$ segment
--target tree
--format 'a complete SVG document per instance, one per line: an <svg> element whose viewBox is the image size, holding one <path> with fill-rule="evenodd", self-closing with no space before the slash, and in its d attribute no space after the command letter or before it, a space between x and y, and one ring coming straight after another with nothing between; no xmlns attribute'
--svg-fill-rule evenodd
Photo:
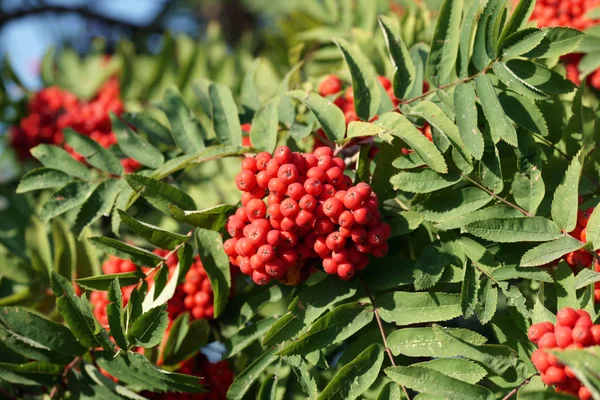
<svg viewBox="0 0 600 400"><path fill-rule="evenodd" d="M561 398L600 399L600 324L595 324L600 296L600 211L596 210L600 178L598 104L595 89L573 83L570 53L595 51L592 35L567 27L536 27L529 19L543 14L533 1L523 0L510 8L500 1L441 1L432 21L427 5L408 3L401 13L375 2L307 2L303 13L284 15L298 20L297 31L270 38L258 59L243 45L226 54L216 24L207 43L165 34L160 51L151 57L123 41L113 56L91 55L80 58L70 50L49 53L41 68L46 88L27 99L27 107L11 130L11 143L27 171L15 185L8 187L1 246L0 389L5 397L198 398L556 399ZM212 364L204 354L213 342L221 343L221 362ZM282 45L290 68L280 65Z"/></svg>

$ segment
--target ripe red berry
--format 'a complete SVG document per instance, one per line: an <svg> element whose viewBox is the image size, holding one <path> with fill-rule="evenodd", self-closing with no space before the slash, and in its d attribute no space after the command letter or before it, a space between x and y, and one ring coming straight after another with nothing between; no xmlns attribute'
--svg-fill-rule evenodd
<svg viewBox="0 0 600 400"><path fill-rule="evenodd" d="M355 187L357 192L366 199L367 198L371 195L372 190L369 184L368 184L364 182L360 182Z"/></svg>
<svg viewBox="0 0 600 400"><path fill-rule="evenodd" d="M572 328L568 326L558 325L555 328L555 333L557 345L562 348L564 348L573 343Z"/></svg>
<svg viewBox="0 0 600 400"><path fill-rule="evenodd" d="M242 170L236 177L236 184L239 190L244 191L249 191L254 188L257 184L256 177L254 173L248 170Z"/></svg>
<svg viewBox="0 0 600 400"><path fill-rule="evenodd" d="M282 197L284 196L287 190L287 184L286 184L281 180L277 178L271 178L268 184L268 189L271 195L272 194Z"/></svg>
<svg viewBox="0 0 600 400"><path fill-rule="evenodd" d="M319 84L318 91L321 96L328 96L339 92L342 88L342 84L340 80L337 76L333 75L329 75Z"/></svg>
<svg viewBox="0 0 600 400"><path fill-rule="evenodd" d="M330 258L323 259L323 263L322 261L324 271L328 274L332 275L337 273L338 267L338 263L334 260L331 258Z"/></svg>
<svg viewBox="0 0 600 400"><path fill-rule="evenodd" d="M325 181L327 177L326 173L321 168L315 167L311 167L307 172L306 174L307 178L310 178L318 180L321 182Z"/></svg>
<svg viewBox="0 0 600 400"><path fill-rule="evenodd" d="M323 189L323 185L322 185L321 181L315 178L308 178L304 183L304 188L306 191L306 193L315 196L319 196L321 193Z"/></svg>
<svg viewBox="0 0 600 400"><path fill-rule="evenodd" d="M281 232L281 247L289 249L293 248L296 244L298 240L298 238L296 234L292 232Z"/></svg>
<svg viewBox="0 0 600 400"><path fill-rule="evenodd" d="M335 224L328 218L318 218L315 222L313 228L314 228L314 232L318 235L325 235L331 232L335 229Z"/></svg>
<svg viewBox="0 0 600 400"><path fill-rule="evenodd" d="M592 399L592 394L590 390L584 386L581 386L578 391L577 394L580 400L588 400Z"/></svg>
<svg viewBox="0 0 600 400"><path fill-rule="evenodd" d="M275 161L276 159L279 164L284 164L289 163L292 157L292 152L289 147L285 146L279 146L279 147L275 149L274 155Z"/></svg>
<svg viewBox="0 0 600 400"><path fill-rule="evenodd" d="M552 366L547 369L545 373L546 377L546 381L550 384L554 385L562 383L566 380L566 376L564 372L564 369L559 367Z"/></svg>
<svg viewBox="0 0 600 400"><path fill-rule="evenodd" d="M265 243L266 239L267 231L262 227L254 225L247 225L244 229L244 235L250 242L254 246L259 246Z"/></svg>
<svg viewBox="0 0 600 400"><path fill-rule="evenodd" d="M285 184L289 184L297 181L298 177L298 168L293 164L282 164L277 173L277 178Z"/></svg>
<svg viewBox="0 0 600 400"><path fill-rule="evenodd" d="M238 254L246 257L250 257L251 255L255 253L255 246L249 239L245 238L241 238L236 242L235 247L235 249Z"/></svg>
<svg viewBox="0 0 600 400"><path fill-rule="evenodd" d="M550 365L547 358L547 353L541 349L537 349L532 353L531 360L537 370L541 373L545 373L546 371L550 366Z"/></svg>
<svg viewBox="0 0 600 400"><path fill-rule="evenodd" d="M557 312L557 324L564 326L570 327L574 327L576 323L580 316L573 308L565 307Z"/></svg>
<svg viewBox="0 0 600 400"><path fill-rule="evenodd" d="M299 201L299 205L301 209L308 211L311 211L315 209L317 205L317 201L316 201L315 197L309 194L305 194Z"/></svg>
<svg viewBox="0 0 600 400"><path fill-rule="evenodd" d="M354 243L362 243L366 241L368 232L367 231L364 227L360 226L356 226L351 229L351 237Z"/></svg>
<svg viewBox="0 0 600 400"><path fill-rule="evenodd" d="M356 209L353 214L354 214L354 218L356 223L363 225L367 225L370 222L372 215L371 211L367 208L366 207L362 207L357 209Z"/></svg>
<svg viewBox="0 0 600 400"><path fill-rule="evenodd" d="M237 255L236 251L235 250L235 245L238 239L234 238L230 238L224 242L224 249L225 253L229 256L233 256Z"/></svg>
<svg viewBox="0 0 600 400"><path fill-rule="evenodd" d="M329 184L325 184L324 183L322 192L320 196L320 197L322 200L326 200L332 197L336 194L336 188Z"/></svg>
<svg viewBox="0 0 600 400"><path fill-rule="evenodd" d="M317 158L322 157L320 156L326 155L330 157L333 157L333 151L330 147L324 146L322 146L317 148L313 151L313 155Z"/></svg>
<svg viewBox="0 0 600 400"><path fill-rule="evenodd" d="M551 349L557 347L556 338L554 333L552 332L547 332L540 338L537 344L540 349Z"/></svg>
<svg viewBox="0 0 600 400"><path fill-rule="evenodd" d="M600 325L592 325L594 326L590 327L590 332L594 340L594 344L596 345L600 345Z"/></svg>
<svg viewBox="0 0 600 400"><path fill-rule="evenodd" d="M243 229L245 225L240 219L234 216L230 216L226 225L226 229L230 236L234 237L235 238L239 238L243 236Z"/></svg>
<svg viewBox="0 0 600 400"><path fill-rule="evenodd" d="M256 254L260 259L262 262L266 262L272 259L275 255L275 253L272 245L270 244L266 244L259 247ZM277 231L270 231L269 234L271 234L271 232L279 232Z"/></svg>
<svg viewBox="0 0 600 400"><path fill-rule="evenodd" d="M272 159L268 161L267 166L265 171L270 175L273 176L277 176L278 171L281 165L274 159Z"/></svg>
<svg viewBox="0 0 600 400"><path fill-rule="evenodd" d="M339 200L335 198L328 198L323 204L323 210L326 216L334 219L338 218L343 210L344 204Z"/></svg>
<svg viewBox="0 0 600 400"><path fill-rule="evenodd" d="M266 285L270 282L271 278L270 276L265 273L258 271L253 271L252 274L252 278L254 282L258 285Z"/></svg>
<svg viewBox="0 0 600 400"><path fill-rule="evenodd" d="M346 242L346 238L342 236L339 232L332 232L327 236L326 243L327 246L330 250L335 251L341 250L345 246Z"/></svg>
<svg viewBox="0 0 600 400"><path fill-rule="evenodd" d="M253 221L257 219L263 219L265 216L267 211L267 207L262 199L252 199L247 202L246 206L246 210L249 220Z"/></svg>
<svg viewBox="0 0 600 400"><path fill-rule="evenodd" d="M577 325L573 328L572 333L573 341L580 344L584 346L589 346L594 344L594 339L591 332L588 326Z"/></svg>
<svg viewBox="0 0 600 400"><path fill-rule="evenodd" d="M316 219L315 215L309 211L303 210L301 210L298 214L295 221L298 226L301 227L312 227L312 226Z"/></svg>
<svg viewBox="0 0 600 400"><path fill-rule="evenodd" d="M349 280L354 276L355 272L355 268L353 264L349 263L343 263L338 265L337 273L341 280Z"/></svg>
<svg viewBox="0 0 600 400"><path fill-rule="evenodd" d="M280 205L280 209L281 213L284 217L294 217L300 211L300 207L296 201L294 199L290 198L285 198Z"/></svg>
<svg viewBox="0 0 600 400"><path fill-rule="evenodd" d="M342 227L349 229L353 226L355 222L353 213L350 211L346 210L341 213L338 219L338 224Z"/></svg>
<svg viewBox="0 0 600 400"><path fill-rule="evenodd" d="M254 157L247 157L243 160L242 165L242 170L247 170L254 173L258 172L258 170L256 160Z"/></svg>
<svg viewBox="0 0 600 400"><path fill-rule="evenodd" d="M255 158L256 160L257 167L259 171L266 170L267 165L269 161L270 159L271 161L271 156L269 153L265 152L261 152L257 154Z"/></svg>
<svg viewBox="0 0 600 400"><path fill-rule="evenodd" d="M293 265L296 261L298 257L298 255L296 251L292 249L285 249L280 252L280 258L283 262L284 265L287 266Z"/></svg>
<svg viewBox="0 0 600 400"><path fill-rule="evenodd" d="M378 227L376 227L369 230L367 235L367 239L370 244L374 246L376 246L380 245L385 242L384 235L384 233L382 229Z"/></svg>
<svg viewBox="0 0 600 400"><path fill-rule="evenodd" d="M352 190L348 190L345 194L344 196L343 203L345 207L351 210L355 210L360 207L363 201L363 196L362 196L356 191Z"/></svg>
<svg viewBox="0 0 600 400"><path fill-rule="evenodd" d="M377 246L373 246L371 250L371 254L375 257L377 258L381 258L388 254L389 246L387 243L388 242L384 242Z"/></svg>
<svg viewBox="0 0 600 400"><path fill-rule="evenodd" d="M590 217L594 209L595 208L591 207L585 210L578 210L577 221L579 225L583 228L587 226Z"/></svg>

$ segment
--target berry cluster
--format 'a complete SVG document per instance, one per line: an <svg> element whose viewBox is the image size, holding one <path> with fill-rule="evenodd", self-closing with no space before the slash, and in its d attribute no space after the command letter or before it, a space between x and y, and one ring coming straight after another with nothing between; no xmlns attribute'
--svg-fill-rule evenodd
<svg viewBox="0 0 600 400"><path fill-rule="evenodd" d="M183 363L177 372L189 375L200 377L200 382L206 386L207 393L163 393L159 394L153 393L141 393L146 397L150 399L173 400L221 400L226 398L227 391L233 381L234 375L227 361L222 361L215 363L210 363L203 354L199 354Z"/></svg>
<svg viewBox="0 0 600 400"><path fill-rule="evenodd" d="M251 275L255 283L265 285L274 277L285 283L298 283L297 277L290 276L292 271L305 270L318 259L322 259L324 270L329 274L336 274L343 280L350 280L357 270L363 270L369 263L368 254L382 258L389 248L386 242L392 231L388 223L382 223L376 195L367 183L360 183L353 187L349 176L344 175L345 166L343 160L334 156L330 147L319 147L312 153L303 154L291 151L287 146L281 146L275 150L274 157L265 152L244 159L241 171L236 178L236 184L243 193L241 201L242 205L227 221L226 228L231 238L224 243L224 249L232 264L238 267L245 275ZM266 196L267 205L263 200Z"/></svg>
<svg viewBox="0 0 600 400"><path fill-rule="evenodd" d="M536 21L539 27L558 26L565 26L574 28L580 30L584 30L599 23L599 20L590 19L586 14L592 9L600 5L600 0L538 0L531 15L531 19Z"/></svg>
<svg viewBox="0 0 600 400"><path fill-rule="evenodd" d="M197 255L189 270L186 274L184 282L178 285L174 295L167 303L167 309L170 321L174 321L180 314L189 311L193 319L212 319L214 314L213 301L213 291L209 280L200 259ZM108 327L108 319L106 313L106 307L108 303L108 296L106 291L93 291L90 296L94 314L102 326ZM137 269L136 265L130 261L112 256L102 264L103 274L111 274L133 272ZM177 265L178 260L176 255L172 255L165 262L169 270L168 277L170 279ZM136 286L121 287L124 306L128 302L131 293ZM153 277L156 269L143 267L141 268L147 275L146 281L150 287L153 283ZM164 257L170 252L158 248L155 253Z"/></svg>
<svg viewBox="0 0 600 400"><path fill-rule="evenodd" d="M584 310L575 310L571 308L563 308L557 314L557 321L556 326L550 322L534 324L529 328L528 334L529 338L538 348L532 353L531 361L540 373L543 381L546 385L554 385L557 392L572 394L583 400L591 399L591 393L575 376L572 370L567 366L562 365L554 355L546 352L546 350L579 349L590 346L600 345L600 325L594 325L588 313Z"/></svg>
<svg viewBox="0 0 600 400"><path fill-rule="evenodd" d="M344 113L347 126L351 122L359 120L354 107L354 97L352 87L348 86L345 90L343 95L337 98L334 102ZM320 82L318 89L319 94L324 97L329 96L333 96L339 93L343 90L343 84L339 77L335 75L329 75ZM387 78L379 75L378 80L386 91L394 106L398 105L401 101L395 96L391 81ZM432 142L431 130L430 125L426 124L419 130ZM405 155L409 154L413 151L403 148L402 151ZM324 131L320 130L317 133L318 136L325 137ZM423 86L424 91L428 91L429 85L425 82ZM316 145L323 145L318 140ZM375 116L373 120L378 119ZM374 157L374 154L369 155Z"/></svg>
<svg viewBox="0 0 600 400"><path fill-rule="evenodd" d="M11 145L16 151L18 156L23 160L31 158L30 149L40 144L64 145L63 129L71 128L83 135L90 137L106 148L116 144L116 137L112 129L109 111L119 115L123 112L123 104L120 98L120 89L117 79L110 79L102 87L95 98L89 102L79 100L74 94L56 87L45 88L36 93L30 100L28 107L29 114L21 120L19 125L12 129L10 139ZM121 162L128 173L139 168L140 164L132 159L125 159ZM80 161L84 159L65 144L65 149Z"/></svg>
<svg viewBox="0 0 600 400"><path fill-rule="evenodd" d="M565 255L565 260L576 273L583 268L589 268L593 262L593 258L592 254L585 250L581 249ZM573 231L569 233L571 236L585 243L587 240L586 228L593 209L592 207L584 211L578 209L577 220L577 226Z"/></svg>

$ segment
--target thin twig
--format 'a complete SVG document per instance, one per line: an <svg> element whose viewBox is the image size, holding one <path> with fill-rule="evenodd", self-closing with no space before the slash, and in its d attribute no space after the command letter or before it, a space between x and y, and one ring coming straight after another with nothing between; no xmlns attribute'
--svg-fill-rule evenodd
<svg viewBox="0 0 600 400"><path fill-rule="evenodd" d="M77 356L66 366L61 377L61 382L56 384L52 389L49 395L50 399L53 399L58 393L60 385L65 382L68 374L73 367L80 361L81 361L81 357Z"/></svg>
<svg viewBox="0 0 600 400"><path fill-rule="evenodd" d="M367 294L373 307L375 316L380 332L384 346L386 352L390 360L391 363L395 368L396 364L393 355L388 345L387 340L383 326L383 324L376 306L374 298L368 286L361 276L358 277L364 287ZM407 399L410 400L410 397L406 387L400 384L401 387Z"/></svg>
<svg viewBox="0 0 600 400"><path fill-rule="evenodd" d="M480 189L484 191L494 198L517 210L523 214L528 217L533 217L534 215L515 204L501 197L478 182L467 175L464 174L457 169L456 170L462 177L466 179L472 183Z"/></svg>
<svg viewBox="0 0 600 400"><path fill-rule="evenodd" d="M533 377L537 375L538 374L535 374L528 378L518 386L515 388L504 397L503 398L502 400L508 400L518 392L520 388L530 383L530 381Z"/></svg>

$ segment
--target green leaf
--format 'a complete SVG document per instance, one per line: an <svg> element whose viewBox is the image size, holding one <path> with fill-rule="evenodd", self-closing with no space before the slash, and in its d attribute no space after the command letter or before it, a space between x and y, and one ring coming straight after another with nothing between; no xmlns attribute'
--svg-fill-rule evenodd
<svg viewBox="0 0 600 400"><path fill-rule="evenodd" d="M356 113L361 120L368 121L372 119L377 113L380 105L380 89L375 71L369 60L357 49L352 46L344 39L338 39L334 41L343 55L352 77L352 88L354 95L354 106Z"/></svg>
<svg viewBox="0 0 600 400"><path fill-rule="evenodd" d="M195 209L196 207L192 198L182 191L161 181L137 174L131 174L126 176L126 181L132 188L136 192L142 195L151 204L159 210L168 215L170 215L169 205L171 204L184 209Z"/></svg>
<svg viewBox="0 0 600 400"><path fill-rule="evenodd" d="M389 382L384 385L378 394L376 400L401 400L404 398L401 389L399 385L393 382Z"/></svg>
<svg viewBox="0 0 600 400"><path fill-rule="evenodd" d="M282 358L288 365L292 366L304 393L307 395L307 399L314 400L318 394L318 389L315 376L315 372L316 368L310 369L308 363L300 356L290 356Z"/></svg>
<svg viewBox="0 0 600 400"><path fill-rule="evenodd" d="M393 354L396 355L402 354L411 357L454 357L456 354L452 348L445 346L445 343L436 334L432 327L424 327L420 328L404 328L394 331L388 338L388 344ZM458 328L442 328L452 333L454 337L458 337L465 341L474 345L482 345L488 340L483 336L470 330Z"/></svg>
<svg viewBox="0 0 600 400"><path fill-rule="evenodd" d="M600 273L590 269L585 268L579 272L575 278L575 289L578 290L597 282L600 281Z"/></svg>
<svg viewBox="0 0 600 400"><path fill-rule="evenodd" d="M260 100L255 83L255 76L261 60L256 57L245 70L240 90L240 96L239 100L241 105L244 110L249 110L250 113L255 113L260 105ZM272 150L268 151L272 153Z"/></svg>
<svg viewBox="0 0 600 400"><path fill-rule="evenodd" d="M52 254L50 244L47 233L47 229L45 225L41 223L37 217L32 217L28 225L25 230L25 240L27 244L27 254L32 266L38 273L42 277L47 281L53 266Z"/></svg>
<svg viewBox="0 0 600 400"><path fill-rule="evenodd" d="M305 355L318 350L323 349L333 344L338 343L350 337L372 321L374 315L372 307L366 307L359 303L349 303L338 306L312 324L309 329L297 339L282 349L279 354L283 356L287 356L296 354Z"/></svg>
<svg viewBox="0 0 600 400"><path fill-rule="evenodd" d="M504 40L512 34L517 32L526 25L534 9L535 5L535 0L520 0L516 6L509 20L503 29L498 40L498 46L500 49L500 44L503 44Z"/></svg>
<svg viewBox="0 0 600 400"><path fill-rule="evenodd" d="M54 248L53 270L70 280L72 278L76 268L76 244L73 235L64 221L57 219L52 222L52 236Z"/></svg>
<svg viewBox="0 0 600 400"><path fill-rule="evenodd" d="M553 351L551 353L558 358L560 362L569 367L586 388L591 392L593 397L596 398L600 397L600 376L598 372L600 369L600 353L597 346L582 350L575 350Z"/></svg>
<svg viewBox="0 0 600 400"><path fill-rule="evenodd" d="M558 73L542 65L526 60L514 59L506 62L506 66L522 81L531 86L543 92L550 94L562 94L569 93L576 89L576 85Z"/></svg>
<svg viewBox="0 0 600 400"><path fill-rule="evenodd" d="M486 75L479 75L475 80L476 90L484 112L485 116L488 121L491 135L495 143L499 140L503 140L510 145L516 147L518 143L516 131L510 120L504 112L492 85L490 78Z"/></svg>
<svg viewBox="0 0 600 400"><path fill-rule="evenodd" d="M28 172L22 177L16 190L16 193L25 193L31 191L39 190L43 189L61 187L73 180L69 175L57 170L43 167L41 168L34 169Z"/></svg>
<svg viewBox="0 0 600 400"><path fill-rule="evenodd" d="M278 375L270 374L265 379L261 385L259 392L257 396L257 400L275 400L276 396Z"/></svg>
<svg viewBox="0 0 600 400"><path fill-rule="evenodd" d="M85 158L90 165L114 175L123 175L123 168L118 157L108 150L103 147L100 143L86 136L80 134L70 128L63 129L63 131L66 144L72 147L75 151Z"/></svg>
<svg viewBox="0 0 600 400"><path fill-rule="evenodd" d="M176 220L194 226L217 231L221 229L224 225L228 215L229 215L237 208L233 205L223 204L199 211L184 211L176 206L170 205L169 206L171 213Z"/></svg>
<svg viewBox="0 0 600 400"><path fill-rule="evenodd" d="M485 325L491 321L497 310L498 302L498 290L495 286L494 288L492 279L485 278L485 283L480 284L477 303L475 309L477 316L482 325Z"/></svg>
<svg viewBox="0 0 600 400"><path fill-rule="evenodd" d="M592 242L594 250L600 249L600 207L595 207L588 221L586 229L586 237L589 242Z"/></svg>
<svg viewBox="0 0 600 400"><path fill-rule="evenodd" d="M409 114L416 115L421 117L428 121L431 126L434 127L448 138L453 147L467 164L471 164L471 155L463 142L457 127L447 115L435 104L429 101L423 101L411 110Z"/></svg>
<svg viewBox="0 0 600 400"><path fill-rule="evenodd" d="M119 191L120 187L118 181L110 179L102 182L95 189L80 209L73 227L73 232L77 237L81 237L85 229L101 218L103 216L109 215Z"/></svg>
<svg viewBox="0 0 600 400"><path fill-rule="evenodd" d="M276 354L276 349L272 349L264 353L253 362L244 370L236 376L234 381L229 388L227 394L227 400L241 400L253 384L259 377L266 368L270 365L278 358Z"/></svg>
<svg viewBox="0 0 600 400"><path fill-rule="evenodd" d="M195 233L195 239L199 255L210 281L214 294L214 314L216 319L221 314L227 305L231 284L231 279L229 267L229 261L223 249L223 242L220 234L214 231L198 228Z"/></svg>
<svg viewBox="0 0 600 400"><path fill-rule="evenodd" d="M551 210L552 218L558 226L567 232L571 232L577 225L578 193L579 182L582 171L582 160L579 152L572 160L567 170L561 183L554 192Z"/></svg>
<svg viewBox="0 0 600 400"><path fill-rule="evenodd" d="M453 185L461 180L461 176L454 172L447 173L442 175L430 169L421 169L414 172L408 171L404 171L391 177L390 181L392 184L395 190L399 190L414 193L430 193Z"/></svg>
<svg viewBox="0 0 600 400"><path fill-rule="evenodd" d="M473 313L477 302L477 297L479 286L479 282L476 269L473 263L466 263L464 273L464 277L461 288L461 294L460 294L462 314L466 317L470 317Z"/></svg>
<svg viewBox="0 0 600 400"><path fill-rule="evenodd" d="M433 287L441 278L445 268L449 264L453 261L452 257L448 254L442 252L439 248L432 245L429 245L424 248L419 257L413 273L415 291L424 290Z"/></svg>
<svg viewBox="0 0 600 400"><path fill-rule="evenodd" d="M52 219L84 203L90 196L96 187L96 184L86 182L77 181L68 184L52 194L52 195L44 204L41 209L39 214L42 222L46 223Z"/></svg>
<svg viewBox="0 0 600 400"><path fill-rule="evenodd" d="M150 243L159 248L173 250L178 245L188 240L189 236L175 233L164 230L156 226L146 223L137 220L123 210L118 210L120 217L125 224L131 228L131 230L139 236L145 239Z"/></svg>
<svg viewBox="0 0 600 400"><path fill-rule="evenodd" d="M227 86L215 83L212 83L209 88L210 99L212 104L212 113L213 125L217 138L221 144L230 144L242 146L242 134L237 107L233 99L233 95Z"/></svg>
<svg viewBox="0 0 600 400"><path fill-rule="evenodd" d="M477 27L474 40L472 60L471 60L476 69L480 71L487 67L491 60L487 52L487 45L488 25L493 24L493 16L497 13L496 9L499 4L499 0L491 0L486 2L486 5L477 22ZM468 75L468 64L462 68L467 70Z"/></svg>
<svg viewBox="0 0 600 400"><path fill-rule="evenodd" d="M154 119L144 113L131 113L127 112L120 115L121 118L130 125L136 128L137 131L145 133L152 139L170 146L175 144L171 135L170 130Z"/></svg>
<svg viewBox="0 0 600 400"><path fill-rule="evenodd" d="M411 367L390 367L385 370L386 375L396 382L421 393L426 393L441 397L448 400L461 400L466 398L474 400L493 400L495 397L489 389L479 386L472 385L446 375L437 371L427 368L415 366Z"/></svg>
<svg viewBox="0 0 600 400"><path fill-rule="evenodd" d="M77 339L84 347L98 347L104 340L108 340L108 336L106 332L98 323L94 318L89 304L85 298L81 298L76 295L71 282L53 271L51 277L51 283L52 289L56 297L56 306Z"/></svg>
<svg viewBox="0 0 600 400"><path fill-rule="evenodd" d="M253 343L255 341L261 338L264 334L278 318L276 317L270 317L261 320L255 323L252 323L238 331L225 342L226 351L223 356L225 358L229 358L237 354Z"/></svg>
<svg viewBox="0 0 600 400"><path fill-rule="evenodd" d="M261 308L267 304L277 302L291 293L292 289L290 286L278 285L273 285L266 288L261 288L258 293L249 297L240 307L238 314L231 316L228 314L226 315L234 320L233 324L237 326L243 325L253 318Z"/></svg>
<svg viewBox="0 0 600 400"><path fill-rule="evenodd" d="M581 248L585 244L570 236L566 235L553 241L541 244L527 251L521 259L520 265L523 267L528 267L541 266L549 263L561 257L566 254Z"/></svg>
<svg viewBox="0 0 600 400"><path fill-rule="evenodd" d="M562 261L558 264L558 268L554 271L555 287L557 299L557 309L561 309L565 307L579 308L579 306L575 289L575 278L573 272L566 262Z"/></svg>
<svg viewBox="0 0 600 400"><path fill-rule="evenodd" d="M63 172L70 176L73 176L85 180L91 179L90 170L81 163L77 161L67 152L61 148L54 146L41 144L31 149L31 153L43 166Z"/></svg>
<svg viewBox="0 0 600 400"><path fill-rule="evenodd" d="M20 365L0 362L0 380L17 385L34 386L52 386L59 380L63 369L61 365L45 363L46 362L31 362Z"/></svg>
<svg viewBox="0 0 600 400"><path fill-rule="evenodd" d="M519 56L530 51L539 45L544 38L547 32L536 28L527 28L515 32L506 37L506 38L502 43L499 53L501 53L504 59L511 58Z"/></svg>
<svg viewBox="0 0 600 400"><path fill-rule="evenodd" d="M448 230L460 228L473 222L490 219L505 218L522 218L525 216L517 210L511 207L503 205L495 205L483 209L474 211L459 217L448 220L435 225L442 230Z"/></svg>
<svg viewBox="0 0 600 400"><path fill-rule="evenodd" d="M332 141L338 141L343 139L346 131L346 125L344 115L340 108L338 107L329 99L324 98L315 93L310 93L300 90L295 90L287 93L287 95L302 102L314 115L328 138Z"/></svg>
<svg viewBox="0 0 600 400"><path fill-rule="evenodd" d="M566 27L551 27L541 29L545 32L545 36L541 43L534 49L523 55L523 57L531 59L534 58L552 58L573 52L579 45L584 36L584 34L578 30Z"/></svg>
<svg viewBox="0 0 600 400"><path fill-rule="evenodd" d="M475 345L470 343L458 337L453 336L452 333L434 324L433 329L441 342L455 353L454 355L464 357L479 362L487 368L497 374L502 374L510 368L515 366L517 361L517 353L509 347L504 345L489 345L491 344Z"/></svg>
<svg viewBox="0 0 600 400"><path fill-rule="evenodd" d="M484 142L483 137L477 125L477 118L476 95L472 82L467 82L456 87L454 94L454 101L456 109L456 121L460 136L467 151L472 154L475 159L480 160L483 155L484 147Z"/></svg>
<svg viewBox="0 0 600 400"><path fill-rule="evenodd" d="M416 73L416 69L405 44L400 36L395 35L392 26L393 20L384 16L380 16L378 20L381 29L384 35L392 62L395 68L393 82L393 88L395 96L400 99L405 99L410 92L414 83Z"/></svg>
<svg viewBox="0 0 600 400"><path fill-rule="evenodd" d="M540 134L544 136L549 136L548 127L544 116L534 101L522 96L507 91L498 94L498 98L502 107L509 118L519 126L529 131Z"/></svg>
<svg viewBox="0 0 600 400"><path fill-rule="evenodd" d="M122 308L123 307L121 289L119 282L119 277L116 277L111 283L108 289L108 294L109 304L107 305L106 312L110 329L111 336L115 339L115 343L122 349L128 349L129 343L125 336L123 322L124 318Z"/></svg>
<svg viewBox="0 0 600 400"><path fill-rule="evenodd" d="M127 352L121 352L114 356L105 352L95 352L97 365L112 376L118 376L120 380L135 388L157 392L173 392L200 393L204 391L199 381L199 377L164 371L152 365L148 359L139 353Z"/></svg>
<svg viewBox="0 0 600 400"><path fill-rule="evenodd" d="M309 287L302 290L294 299L288 308L288 312L274 324L264 336L262 341L263 345L268 346L290 339L308 326L327 310L332 308L341 301L352 297L356 292L356 281L353 283L343 282L334 277L326 277L317 283Z"/></svg>
<svg viewBox="0 0 600 400"><path fill-rule="evenodd" d="M465 78L469 76L469 64L471 51L473 46L473 42L476 25L480 17L480 11L485 0L477 0L471 2L469 6L464 10L461 25L461 31L460 35L456 69L459 78Z"/></svg>
<svg viewBox="0 0 600 400"><path fill-rule="evenodd" d="M539 100L547 98L547 94L526 82L518 76L504 63L500 61L494 64L493 69L495 75L506 87L523 96L534 99Z"/></svg>
<svg viewBox="0 0 600 400"><path fill-rule="evenodd" d="M127 156L151 168L157 168L164 164L164 157L161 152L144 139L125 124L115 115L111 113L112 128L117 138L117 143L122 152Z"/></svg>
<svg viewBox="0 0 600 400"><path fill-rule="evenodd" d="M70 330L63 325L20 307L0 307L0 339L7 347L30 359L47 362L69 363L74 357L84 354L88 349L79 344Z"/></svg>
<svg viewBox="0 0 600 400"><path fill-rule="evenodd" d="M250 133L250 139L254 148L271 153L275 150L277 139L278 128L279 122L278 109L280 101L280 97L275 97L259 108L252 121Z"/></svg>
<svg viewBox="0 0 600 400"><path fill-rule="evenodd" d="M193 320L190 324L190 315L186 312L178 316L169 329L167 341L163 351L164 365L174 365L180 362L188 359L199 351L200 346L207 344L210 332L210 326L207 319Z"/></svg>
<svg viewBox="0 0 600 400"><path fill-rule="evenodd" d="M446 321L454 318L462 314L459 295L446 293L420 293L395 292L385 294L378 299L377 304L381 318L387 322L394 322L400 326L408 325L425 322L442 321Z"/></svg>
<svg viewBox="0 0 600 400"><path fill-rule="evenodd" d="M451 193L439 192L430 197L422 203L415 206L413 210L422 214L425 220L433 222L443 222L463 215L476 210L482 207L491 201L492 197L484 191L474 187L468 187L463 189L450 192Z"/></svg>
<svg viewBox="0 0 600 400"><path fill-rule="evenodd" d="M384 357L384 352L383 347L379 344L372 344L356 357L354 360L343 366L331 380L317 399L322 400L336 399L345 400L353 400L357 398L373 384L379 374Z"/></svg>
<svg viewBox="0 0 600 400"><path fill-rule="evenodd" d="M467 225L464 229L469 233L475 236L491 241L503 243L530 242L539 242L555 240L562 236L560 229L554 222L542 217L528 217L530 218L506 219L497 219L478 221Z"/></svg>
<svg viewBox="0 0 600 400"><path fill-rule="evenodd" d="M449 82L451 75L456 63L461 27L461 19L463 8L463 0L445 0L441 6L433 34L430 46L431 50L427 62L427 73L428 79L433 85L438 87Z"/></svg>
<svg viewBox="0 0 600 400"><path fill-rule="evenodd" d="M357 138L383 135L386 133L384 129L377 125L371 123L359 121L353 121L348 124L346 138L341 142L345 143L349 142L353 138Z"/></svg>
<svg viewBox="0 0 600 400"><path fill-rule="evenodd" d="M122 258L130 260L137 265L142 265L148 267L154 267L159 262L164 260L163 258L147 250L127 244L118 240L106 237L92 237L88 239L91 244L109 254Z"/></svg>
<svg viewBox="0 0 600 400"><path fill-rule="evenodd" d="M487 375L487 371L478 364L466 359L460 358L440 358L430 361L417 363L410 365L416 367L428 368L464 382L472 384L476 384Z"/></svg>
<svg viewBox="0 0 600 400"><path fill-rule="evenodd" d="M430 168L439 173L447 173L448 169L445 161L442 155L435 145L431 142L405 117L398 113L386 113L378 117L379 119L375 123L390 131L391 134L400 138L408 144L421 158Z"/></svg>
<svg viewBox="0 0 600 400"><path fill-rule="evenodd" d="M146 276L140 271L134 271L136 272L131 272L112 274L100 275L76 279L76 282L81 286L89 290L110 291L110 286L114 280L118 278L121 286L126 287L136 284Z"/></svg>
<svg viewBox="0 0 600 400"><path fill-rule="evenodd" d="M204 140L205 133L202 127L185 103L178 90L174 87L169 87L164 93L161 108L168 118L171 128L171 134L178 148L183 150L187 154L192 154L205 148Z"/></svg>
<svg viewBox="0 0 600 400"><path fill-rule="evenodd" d="M159 344L162 340L168 324L168 314L166 311L167 305L163 304L149 310L138 317L127 331L127 337L132 344L146 348L151 348Z"/></svg>

